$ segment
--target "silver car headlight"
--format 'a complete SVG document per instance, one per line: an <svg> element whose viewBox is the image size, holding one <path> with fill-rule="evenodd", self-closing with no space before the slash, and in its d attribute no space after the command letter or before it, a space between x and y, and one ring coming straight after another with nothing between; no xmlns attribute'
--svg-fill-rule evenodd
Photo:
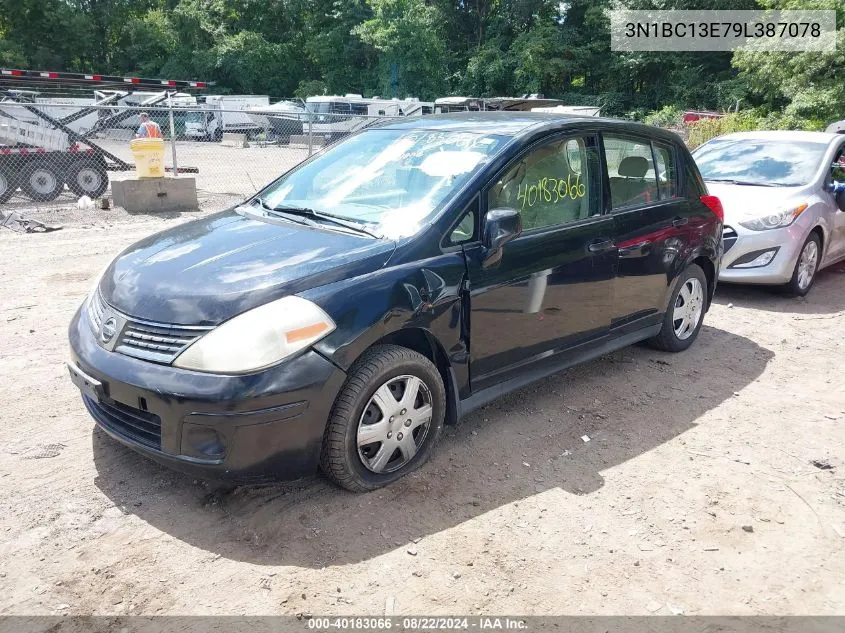
<svg viewBox="0 0 845 633"><path fill-rule="evenodd" d="M333 331L337 327L332 319L318 306L312 302L297 296L289 296L263 305L241 314L223 323L198 339L181 353L172 363L177 367L205 372L237 374L258 370L272 365L313 344Z"/></svg>
<svg viewBox="0 0 845 633"><path fill-rule="evenodd" d="M808 206L807 202L797 206L793 206L768 214L744 220L739 222L740 225L750 230L759 231L781 228L791 225Z"/></svg>

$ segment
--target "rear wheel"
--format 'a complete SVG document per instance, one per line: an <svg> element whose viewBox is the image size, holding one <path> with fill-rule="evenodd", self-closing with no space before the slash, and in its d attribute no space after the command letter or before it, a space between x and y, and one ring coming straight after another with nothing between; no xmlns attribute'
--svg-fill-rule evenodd
<svg viewBox="0 0 845 633"><path fill-rule="evenodd" d="M9 200L12 196L17 188L16 180L8 170L4 168L0 168L0 203L3 203Z"/></svg>
<svg viewBox="0 0 845 633"><path fill-rule="evenodd" d="M109 183L108 176L105 167L93 161L80 161L72 164L66 175L66 182L69 189L78 196L86 195L92 198L97 198L103 195L107 190Z"/></svg>
<svg viewBox="0 0 845 633"><path fill-rule="evenodd" d="M696 339L700 330L705 312L707 280L703 270L698 265L692 264L683 272L678 286L673 293L669 306L666 312L660 333L647 342L654 348L671 352L680 352L690 347Z"/></svg>
<svg viewBox="0 0 845 633"><path fill-rule="evenodd" d="M390 345L372 347L353 367L335 403L324 437L321 458L321 468L335 483L351 491L361 492L375 489L389 484L423 464L429 457L442 431L445 414L445 391L437 368L424 356L406 348Z"/></svg>
<svg viewBox="0 0 845 633"><path fill-rule="evenodd" d="M25 169L21 183L21 187L26 194L34 201L45 202L54 200L60 195L63 189L64 185L63 179L59 177L57 169L47 161L36 161L31 164Z"/></svg>
<svg viewBox="0 0 845 633"><path fill-rule="evenodd" d="M809 291L813 285L821 258L821 243L818 236L814 231L807 239L804 244L797 260L791 280L784 288L787 294L794 296L805 296Z"/></svg>

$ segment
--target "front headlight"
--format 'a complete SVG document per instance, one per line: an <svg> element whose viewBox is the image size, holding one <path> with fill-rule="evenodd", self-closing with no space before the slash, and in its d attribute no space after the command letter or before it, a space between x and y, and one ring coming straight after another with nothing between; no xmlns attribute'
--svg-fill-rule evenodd
<svg viewBox="0 0 845 633"><path fill-rule="evenodd" d="M205 372L236 374L258 370L276 363L320 340L336 328L335 323L320 307L308 300L295 296L289 296L252 309L225 322L198 339L180 354L172 364L177 367Z"/></svg>
<svg viewBox="0 0 845 633"><path fill-rule="evenodd" d="M740 225L751 230L760 231L786 227L792 224L803 211L807 209L808 204L804 203L794 207L789 207L766 215L745 220L739 222Z"/></svg>

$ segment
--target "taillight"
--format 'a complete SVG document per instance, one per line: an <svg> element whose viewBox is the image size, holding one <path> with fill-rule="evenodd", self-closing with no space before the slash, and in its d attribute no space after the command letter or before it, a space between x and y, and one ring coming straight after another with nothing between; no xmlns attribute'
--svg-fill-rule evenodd
<svg viewBox="0 0 845 633"><path fill-rule="evenodd" d="M718 218L720 222L724 223L724 212L722 204L720 200L717 196L709 195L702 195L700 198L701 202L705 204L712 213Z"/></svg>

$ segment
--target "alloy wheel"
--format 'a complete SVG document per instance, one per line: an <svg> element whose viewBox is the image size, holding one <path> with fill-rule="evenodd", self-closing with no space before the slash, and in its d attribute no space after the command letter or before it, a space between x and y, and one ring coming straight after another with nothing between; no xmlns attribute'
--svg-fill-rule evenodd
<svg viewBox="0 0 845 633"><path fill-rule="evenodd" d="M811 284L816 271L818 260L818 246L815 240L810 240L805 245L799 258L797 284L802 291L807 289Z"/></svg>
<svg viewBox="0 0 845 633"><path fill-rule="evenodd" d="M369 400L359 421L357 432L358 453L362 463L368 470L377 473L388 473L397 471L413 459L424 442L432 420L432 402L431 391L424 381L414 375L403 375L391 379L380 386Z"/></svg>
<svg viewBox="0 0 845 633"><path fill-rule="evenodd" d="M685 340L691 336L696 329L703 313L704 301L704 293L702 285L698 279L691 277L684 282L677 296L673 311L673 326L675 334L679 340Z"/></svg>

